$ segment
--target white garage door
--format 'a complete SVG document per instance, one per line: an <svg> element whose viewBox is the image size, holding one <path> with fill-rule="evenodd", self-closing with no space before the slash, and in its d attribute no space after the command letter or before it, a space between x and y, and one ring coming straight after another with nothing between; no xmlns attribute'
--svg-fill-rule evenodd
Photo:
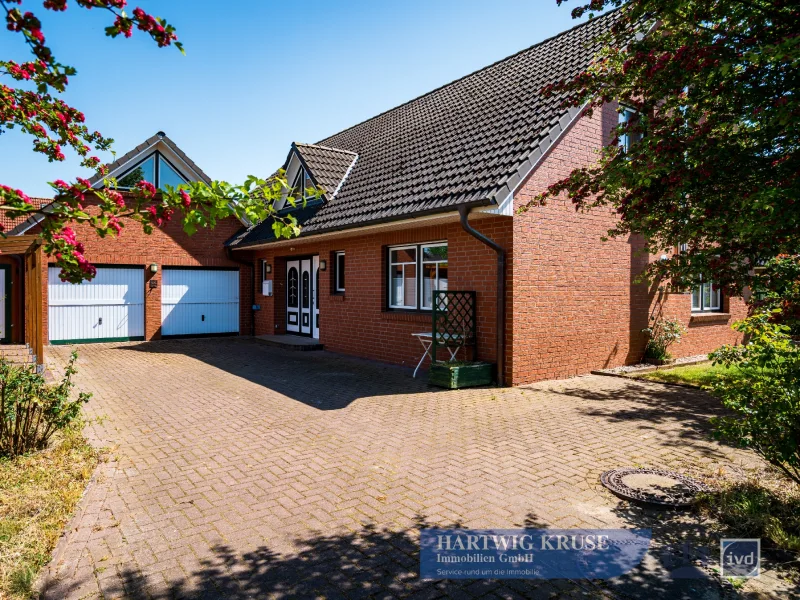
<svg viewBox="0 0 800 600"><path fill-rule="evenodd" d="M99 267L95 279L79 284L66 283L59 280L59 267L48 267L48 325L50 342L56 344L86 342L144 340L144 268L121 268Z"/></svg>
<svg viewBox="0 0 800 600"><path fill-rule="evenodd" d="M239 334L239 270L180 269L164 268L162 276L162 336L217 334Z"/></svg>

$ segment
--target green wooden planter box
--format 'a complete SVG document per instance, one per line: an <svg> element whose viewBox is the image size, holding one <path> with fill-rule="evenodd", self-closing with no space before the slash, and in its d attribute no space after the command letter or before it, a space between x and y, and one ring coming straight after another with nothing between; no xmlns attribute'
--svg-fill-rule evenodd
<svg viewBox="0 0 800 600"><path fill-rule="evenodd" d="M494 381L494 365L486 362L452 363L443 362L432 364L427 375L429 384L449 389L456 389L488 385Z"/></svg>

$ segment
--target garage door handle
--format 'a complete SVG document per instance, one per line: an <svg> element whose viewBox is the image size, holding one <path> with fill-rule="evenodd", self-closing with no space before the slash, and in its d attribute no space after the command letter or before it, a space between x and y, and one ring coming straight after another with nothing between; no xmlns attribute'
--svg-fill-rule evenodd
<svg viewBox="0 0 800 600"><path fill-rule="evenodd" d="M102 318L101 316L98 320L98 325L102 325Z"/></svg>
<svg viewBox="0 0 800 600"><path fill-rule="evenodd" d="M201 315L201 321L204 321L205 319L205 315Z"/></svg>

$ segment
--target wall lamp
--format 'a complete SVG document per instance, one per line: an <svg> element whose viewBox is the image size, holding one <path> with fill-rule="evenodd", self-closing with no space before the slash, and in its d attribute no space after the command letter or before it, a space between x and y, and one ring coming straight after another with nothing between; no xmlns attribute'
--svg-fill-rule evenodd
<svg viewBox="0 0 800 600"><path fill-rule="evenodd" d="M267 263L265 263L265 273L269 274L270 273L272 272L272 265Z"/></svg>
<svg viewBox="0 0 800 600"><path fill-rule="evenodd" d="M151 263L149 266L149 268L150 272L154 274L158 272L158 265L155 263Z"/></svg>
<svg viewBox="0 0 800 600"><path fill-rule="evenodd" d="M327 262L325 259L321 259L323 260L320 260L320 270L322 271L326 271L327 266Z"/></svg>

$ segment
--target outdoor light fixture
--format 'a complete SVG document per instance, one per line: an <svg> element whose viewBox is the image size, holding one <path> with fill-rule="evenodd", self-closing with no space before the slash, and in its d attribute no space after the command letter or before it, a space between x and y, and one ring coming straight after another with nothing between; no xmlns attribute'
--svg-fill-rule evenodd
<svg viewBox="0 0 800 600"><path fill-rule="evenodd" d="M328 262L324 259L322 260L320 260L320 270L322 271L326 271L327 263Z"/></svg>
<svg viewBox="0 0 800 600"><path fill-rule="evenodd" d="M271 264L265 264L265 272L269 274L270 273L272 272L272 268Z"/></svg>
<svg viewBox="0 0 800 600"><path fill-rule="evenodd" d="M151 263L149 266L149 268L150 272L154 274L157 273L158 269L158 265L155 263Z"/></svg>

